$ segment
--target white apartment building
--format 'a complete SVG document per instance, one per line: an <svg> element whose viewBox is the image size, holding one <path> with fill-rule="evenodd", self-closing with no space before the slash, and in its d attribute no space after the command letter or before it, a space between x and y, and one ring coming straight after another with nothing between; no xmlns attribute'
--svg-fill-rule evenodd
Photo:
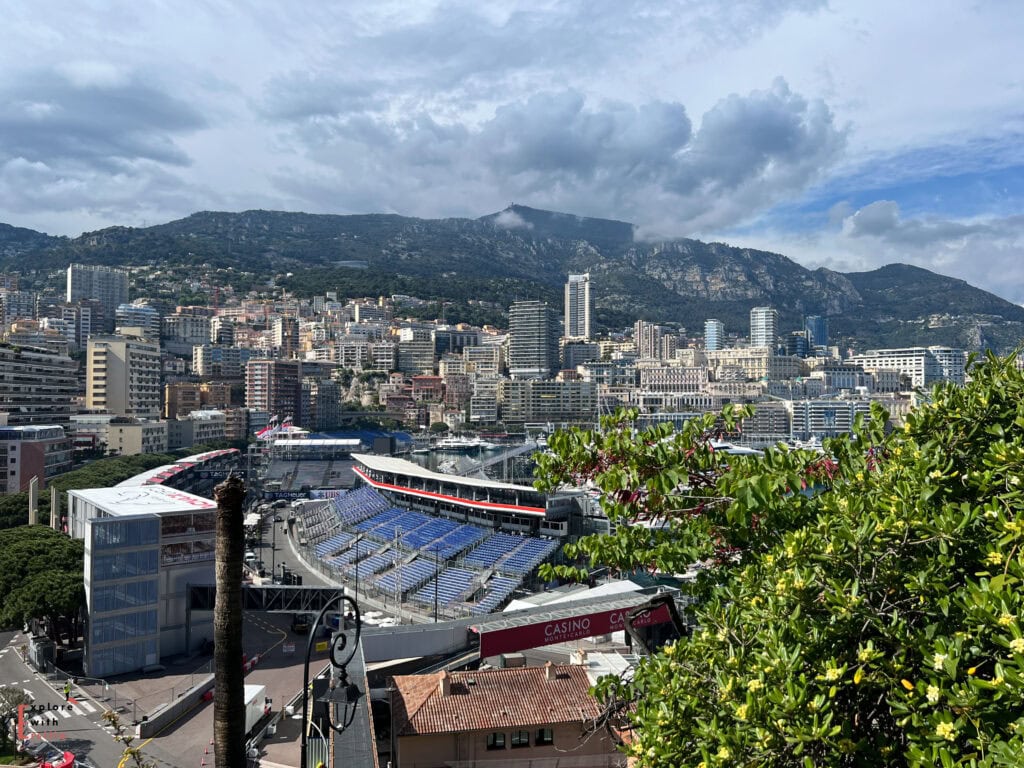
<svg viewBox="0 0 1024 768"><path fill-rule="evenodd" d="M46 350L0 343L0 419L5 418L2 422L13 426L38 424L68 426L70 418L71 401L77 389L76 372L79 364L66 355L54 353Z"/></svg>
<svg viewBox="0 0 1024 768"><path fill-rule="evenodd" d="M862 366L866 370L886 370L897 371L910 377L910 385L914 388L926 388L940 382L948 381L958 385L964 385L966 377L965 371L967 356L965 350L933 346L925 348L921 347L910 348L869 350L862 354L851 357L848 362Z"/></svg>
<svg viewBox="0 0 1024 768"><path fill-rule="evenodd" d="M870 402L866 400L804 400L787 402L787 406L791 409L791 438L797 440L831 437L851 432L854 420L858 414L864 414L866 418L870 413Z"/></svg>
<svg viewBox="0 0 1024 768"><path fill-rule="evenodd" d="M760 347L734 348L706 352L708 367L712 370L712 379L721 380L726 378L725 369L732 367L742 369L744 377L750 380L780 380L805 375L807 369L805 361L795 356L775 355L773 347L761 346Z"/></svg>
<svg viewBox="0 0 1024 768"><path fill-rule="evenodd" d="M116 415L149 419L158 419L161 413L161 380L160 347L158 342L137 336L95 336L89 340L87 354L86 407L93 410L106 411Z"/></svg>
<svg viewBox="0 0 1024 768"><path fill-rule="evenodd" d="M504 350L502 346L495 344L490 344L473 347L465 347L462 352L465 363L465 372L474 373L482 377L496 377L502 373L504 366Z"/></svg>
<svg viewBox="0 0 1024 768"><path fill-rule="evenodd" d="M597 387L593 383L581 381L504 380L500 382L498 389L498 401L501 418L503 422L592 421L596 419Z"/></svg>
<svg viewBox="0 0 1024 768"><path fill-rule="evenodd" d="M750 346L755 347L767 347L774 348L777 342L779 318L778 310L767 306L753 308L750 313Z"/></svg>
<svg viewBox="0 0 1024 768"><path fill-rule="evenodd" d="M695 392L700 391L705 388L709 380L709 373L707 367L695 367L671 366L646 367L638 366L640 390L644 392L661 392L672 393Z"/></svg>

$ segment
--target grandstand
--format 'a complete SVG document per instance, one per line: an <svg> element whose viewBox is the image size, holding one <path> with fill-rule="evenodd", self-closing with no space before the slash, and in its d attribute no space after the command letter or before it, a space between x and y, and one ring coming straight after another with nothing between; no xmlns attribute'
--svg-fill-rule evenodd
<svg viewBox="0 0 1024 768"><path fill-rule="evenodd" d="M159 485L200 495L210 496L214 485L224 478L229 471L241 469L241 452L237 449L218 449L188 456L178 460L172 464L162 465L134 476L118 483L118 487L131 487L149 485Z"/></svg>
<svg viewBox="0 0 1024 768"><path fill-rule="evenodd" d="M358 439L307 437L303 439L277 439L267 443L263 474L264 480L263 489L265 498L321 498L328 493L342 489L351 489L358 482L353 470L352 452L360 449L362 442Z"/></svg>
<svg viewBox="0 0 1024 768"><path fill-rule="evenodd" d="M539 564L556 555L559 543L553 539L502 532L476 524L394 506L384 495L367 485L328 500L303 503L297 512L302 536L311 552L338 579L359 582L362 589L386 599L395 598L430 608L436 600L449 616L466 616L490 612L501 605L531 578Z"/></svg>

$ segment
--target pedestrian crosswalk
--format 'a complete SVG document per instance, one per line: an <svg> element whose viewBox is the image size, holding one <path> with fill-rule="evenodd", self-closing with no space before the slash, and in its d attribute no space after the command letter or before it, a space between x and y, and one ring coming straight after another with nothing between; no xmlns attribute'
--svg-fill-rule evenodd
<svg viewBox="0 0 1024 768"><path fill-rule="evenodd" d="M46 713L50 718L59 717L65 719L70 719L73 715L86 716L97 713L99 710L96 706L89 702L81 699L76 699L74 703L56 707ZM37 726L45 722L44 715L36 715L30 719L30 723Z"/></svg>

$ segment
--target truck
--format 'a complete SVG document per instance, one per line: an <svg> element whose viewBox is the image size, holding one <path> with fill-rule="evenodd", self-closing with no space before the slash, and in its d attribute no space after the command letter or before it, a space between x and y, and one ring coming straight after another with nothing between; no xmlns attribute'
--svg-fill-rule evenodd
<svg viewBox="0 0 1024 768"><path fill-rule="evenodd" d="M270 712L270 701L266 696L266 686L245 684L244 689L245 713L245 730L247 737L251 735L254 728L264 716Z"/></svg>

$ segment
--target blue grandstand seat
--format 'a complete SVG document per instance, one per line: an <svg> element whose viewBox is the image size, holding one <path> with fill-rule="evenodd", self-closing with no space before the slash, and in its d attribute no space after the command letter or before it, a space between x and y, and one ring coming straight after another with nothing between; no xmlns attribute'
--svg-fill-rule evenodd
<svg viewBox="0 0 1024 768"><path fill-rule="evenodd" d="M496 576L490 582L482 599L475 604L471 610L473 616L491 612L507 599L520 584L522 580L501 576Z"/></svg>
<svg viewBox="0 0 1024 768"><path fill-rule="evenodd" d="M436 592L438 602L446 607L459 600L469 587L473 580L478 574L474 571L461 568L448 568L442 572L436 582ZM411 597L412 600L426 605L433 604L435 593L435 579L431 579Z"/></svg>

